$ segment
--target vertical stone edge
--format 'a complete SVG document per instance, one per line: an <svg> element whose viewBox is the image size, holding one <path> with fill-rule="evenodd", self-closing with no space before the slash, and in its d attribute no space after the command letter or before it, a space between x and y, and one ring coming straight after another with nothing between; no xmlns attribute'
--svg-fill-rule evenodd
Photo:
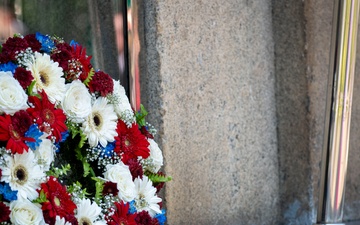
<svg viewBox="0 0 360 225"><path fill-rule="evenodd" d="M314 219L313 210L313 192L311 172L309 142L310 136L309 105L309 99L307 69L306 34L305 30L306 26L306 22L304 12L304 2L294 0L290 1L282 0L278 1L272 0L273 14L273 31L275 47L274 46L275 58L276 96L278 146L280 189L281 220L282 224L308 224Z"/></svg>

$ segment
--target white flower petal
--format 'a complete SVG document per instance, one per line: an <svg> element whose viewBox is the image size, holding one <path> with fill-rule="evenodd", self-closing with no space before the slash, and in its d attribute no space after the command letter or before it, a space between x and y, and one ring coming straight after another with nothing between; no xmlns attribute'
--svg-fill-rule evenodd
<svg viewBox="0 0 360 225"><path fill-rule="evenodd" d="M143 175L143 179L137 178L134 181L136 194L135 201L135 206L138 212L144 211L144 210L148 212L152 217L161 212L159 204L162 200L157 196L156 195L156 189L153 185L151 180L149 180L147 176Z"/></svg>
<svg viewBox="0 0 360 225"><path fill-rule="evenodd" d="M30 70L36 82L33 91L36 93L43 90L47 93L50 102L54 104L63 100L65 91L65 79L61 76L63 76L63 71L62 67L60 67L58 63L53 61L48 54L43 54L36 52L34 53L35 58L33 63L28 65L28 70Z"/></svg>
<svg viewBox="0 0 360 225"><path fill-rule="evenodd" d="M0 72L0 113L6 113L12 115L16 112L20 110L24 110L28 108L27 102L28 98L28 97L23 89L19 83L13 76L11 72Z"/></svg>
<svg viewBox="0 0 360 225"><path fill-rule="evenodd" d="M12 190L17 190L18 194L17 195L18 199L27 199L32 200L38 197L38 192L35 190L40 187L40 183L42 182L45 177L45 174L41 167L37 164L34 153L30 150L21 154L14 154L13 156L7 155L4 156L4 162L0 166L2 173L1 181L8 183Z"/></svg>
<svg viewBox="0 0 360 225"><path fill-rule="evenodd" d="M100 143L105 148L108 142L113 142L115 136L117 136L116 128L117 126L117 117L111 104L107 104L106 98L100 97L93 103L92 111L86 119L82 126L83 131L85 135L87 135L88 140L90 147L96 147Z"/></svg>
<svg viewBox="0 0 360 225"><path fill-rule="evenodd" d="M31 201L24 199L26 200L20 200L12 201L10 204L11 213L10 214L10 219L12 223L12 224L19 225L44 225L45 223L42 211L40 207L30 202Z"/></svg>

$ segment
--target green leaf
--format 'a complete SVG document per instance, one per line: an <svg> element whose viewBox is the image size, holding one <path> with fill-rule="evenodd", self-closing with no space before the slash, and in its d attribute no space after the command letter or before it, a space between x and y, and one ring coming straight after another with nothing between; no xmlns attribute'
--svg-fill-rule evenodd
<svg viewBox="0 0 360 225"><path fill-rule="evenodd" d="M33 92L32 90L33 90L36 83L35 79L34 82L33 80L29 86L28 85L27 92L28 96L36 96L40 97L40 95L37 95L39 94Z"/></svg>
<svg viewBox="0 0 360 225"><path fill-rule="evenodd" d="M42 189L39 194L39 197L32 201L34 203L38 203L40 204L48 201L46 197L46 195Z"/></svg>
<svg viewBox="0 0 360 225"><path fill-rule="evenodd" d="M135 114L137 123L140 127L145 126L146 124L145 118L148 114L148 113L143 105L141 103L140 108L140 110Z"/></svg>
<svg viewBox="0 0 360 225"><path fill-rule="evenodd" d="M80 133L80 129L78 124L74 123L69 120L66 121L66 126L67 126L69 131L71 134L72 139L73 139L77 136L76 135Z"/></svg>
<svg viewBox="0 0 360 225"><path fill-rule="evenodd" d="M94 199L97 204L99 204L101 201L103 189L105 181L97 177L92 177L93 180L96 181L95 186L96 190L95 195L95 199Z"/></svg>
<svg viewBox="0 0 360 225"><path fill-rule="evenodd" d="M146 174L150 180L154 183L160 183L167 182L172 180L172 177L170 176L163 175L159 174L149 173L147 174Z"/></svg>
<svg viewBox="0 0 360 225"><path fill-rule="evenodd" d="M82 148L86 142L87 138L86 136L80 128L79 130L80 138L79 145L78 143L79 148Z"/></svg>
<svg viewBox="0 0 360 225"><path fill-rule="evenodd" d="M75 151L77 159L82 162L84 172L83 176L86 177L91 173L93 174L94 173L89 163L87 162L86 157L83 156L81 152L81 148L77 147L76 149L75 147Z"/></svg>
<svg viewBox="0 0 360 225"><path fill-rule="evenodd" d="M83 199L90 195L87 191L86 188L82 189L82 186L80 182L78 181L75 182L71 185L67 187L68 192L74 194L81 199Z"/></svg>
<svg viewBox="0 0 360 225"><path fill-rule="evenodd" d="M67 174L71 169L71 168L70 164L65 164L67 165L61 165L61 168L55 167L54 167L49 171L46 173L48 176L53 176L57 178L61 177L59 176L67 175Z"/></svg>
<svg viewBox="0 0 360 225"><path fill-rule="evenodd" d="M87 86L89 86L89 82L91 81L93 76L94 76L95 72L95 71L92 67L88 74L87 78L85 79L83 83Z"/></svg>

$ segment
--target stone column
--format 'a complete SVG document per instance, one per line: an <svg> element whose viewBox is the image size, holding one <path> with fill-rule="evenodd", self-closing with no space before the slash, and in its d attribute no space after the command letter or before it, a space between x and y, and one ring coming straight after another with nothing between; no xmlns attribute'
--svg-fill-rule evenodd
<svg viewBox="0 0 360 225"><path fill-rule="evenodd" d="M214 1L164 1L155 1L142 1L144 11L143 18L144 42L142 52L142 101L150 112L149 121L159 128L158 140L162 147L166 161L165 172L174 178L167 186L165 193L168 224L279 224L279 184L277 146L274 59L271 5L271 1Z"/></svg>

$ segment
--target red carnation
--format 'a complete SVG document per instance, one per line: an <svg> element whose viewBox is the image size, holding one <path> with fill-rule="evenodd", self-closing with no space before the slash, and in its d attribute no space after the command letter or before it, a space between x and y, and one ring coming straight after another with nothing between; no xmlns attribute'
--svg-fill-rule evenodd
<svg viewBox="0 0 360 225"><path fill-rule="evenodd" d="M46 222L49 223L55 219L58 214L61 217L65 217L70 215L74 215L74 211L76 207L75 203L71 200L71 196L66 190L66 188L59 183L56 178L50 177L46 183L42 183L39 192L43 191L48 201L42 203L42 209L44 212L44 217Z"/></svg>
<svg viewBox="0 0 360 225"><path fill-rule="evenodd" d="M18 154L22 154L23 152L28 150L28 146L25 144L25 140L26 141L34 142L35 140L32 138L28 137L24 137L24 131L23 133L24 128L20 125L15 122L15 127L14 125L11 116L7 114L2 115L4 116L0 116L0 141L7 141L6 148L6 149L10 149L13 154L18 153Z"/></svg>
<svg viewBox="0 0 360 225"><path fill-rule="evenodd" d="M132 158L128 160L125 164L129 166L129 169L133 179L134 180L139 177L142 179L143 173L143 169L141 165L137 159Z"/></svg>
<svg viewBox="0 0 360 225"><path fill-rule="evenodd" d="M68 68L69 62L72 58L72 54L71 53L72 49L70 45L66 43L59 43L56 45L56 49L54 53L54 54L51 55L51 59L59 63L59 66L63 68L63 70L65 73L65 78L68 80L70 80L68 76L69 76L70 72Z"/></svg>
<svg viewBox="0 0 360 225"><path fill-rule="evenodd" d="M117 184L110 181L109 181L105 183L103 189L103 193L104 197L106 195L112 194L113 196L117 196L119 191L117 187Z"/></svg>
<svg viewBox="0 0 360 225"><path fill-rule="evenodd" d="M154 139L154 137L148 130L146 126L142 126L140 129L142 134L146 136L148 138Z"/></svg>
<svg viewBox="0 0 360 225"><path fill-rule="evenodd" d="M10 208L7 206L2 202L0 202L0 222L5 222L9 220L10 218Z"/></svg>
<svg viewBox="0 0 360 225"><path fill-rule="evenodd" d="M137 214L135 220L137 225L159 225L159 223L157 219L151 217L147 211L142 211L138 213Z"/></svg>
<svg viewBox="0 0 360 225"><path fill-rule="evenodd" d="M129 214L129 203L117 202L115 202L115 211L116 212L107 214L105 218L107 222L108 225L120 225L118 224L127 225L136 225L135 219L136 215L134 214Z"/></svg>
<svg viewBox="0 0 360 225"><path fill-rule="evenodd" d="M29 128L32 124L32 120L30 116L27 111L23 110L20 110L13 115L12 120L12 124L15 130L19 132L22 135L24 135L26 131L28 131Z"/></svg>
<svg viewBox="0 0 360 225"><path fill-rule="evenodd" d="M27 109L31 116L35 119L37 124L39 125L39 129L47 133L51 133L56 139L57 142L63 139L61 133L67 131L67 128L65 123L66 117L62 109L56 109L54 104L49 101L47 96L44 91L39 94L41 94L41 99L35 96L30 96L29 101L35 106Z"/></svg>
<svg viewBox="0 0 360 225"><path fill-rule="evenodd" d="M13 38L8 38L6 42L2 45L2 53L0 54L5 54L8 60L6 61L13 61L15 60L16 52L19 51L25 50L28 46L28 44L26 40L22 38L18 37L11 37ZM2 63L4 63L3 61Z"/></svg>
<svg viewBox="0 0 360 225"><path fill-rule="evenodd" d="M117 154L122 156L122 160L125 164L130 158L137 159L139 155L144 159L150 155L150 151L148 147L149 143L144 135L142 135L139 129L137 124L132 124L131 128L128 128L126 124L123 121L119 120L117 127L117 132L119 136L115 137L116 145L114 150Z"/></svg>
<svg viewBox="0 0 360 225"><path fill-rule="evenodd" d="M18 81L24 90L30 85L34 78L31 73L31 72L22 67L17 67L14 74L14 78Z"/></svg>
<svg viewBox="0 0 360 225"><path fill-rule="evenodd" d="M101 71L97 71L93 77L89 84L89 89L91 93L99 92L101 96L106 97L106 95L113 92L113 88L114 86L112 78L107 74Z"/></svg>
<svg viewBox="0 0 360 225"><path fill-rule="evenodd" d="M28 45L32 50L32 51L36 52L34 51L40 52L41 47L42 47L40 42L36 39L36 35L34 34L29 34L24 37L24 38L26 41Z"/></svg>

